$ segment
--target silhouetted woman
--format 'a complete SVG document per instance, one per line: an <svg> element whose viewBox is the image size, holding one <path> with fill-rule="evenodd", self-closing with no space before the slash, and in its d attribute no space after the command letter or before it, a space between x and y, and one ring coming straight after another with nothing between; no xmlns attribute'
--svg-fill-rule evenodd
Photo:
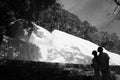
<svg viewBox="0 0 120 80"><path fill-rule="evenodd" d="M92 53L92 55L95 57L92 59L92 63L91 66L93 67L94 71L94 80L101 80L99 67L98 60L97 51L94 50Z"/></svg>

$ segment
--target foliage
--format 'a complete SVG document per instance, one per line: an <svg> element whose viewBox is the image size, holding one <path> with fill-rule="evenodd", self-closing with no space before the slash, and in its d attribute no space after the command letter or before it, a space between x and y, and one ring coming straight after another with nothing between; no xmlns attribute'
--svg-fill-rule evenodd
<svg viewBox="0 0 120 80"><path fill-rule="evenodd" d="M1 0L0 3L0 14L1 20L0 18L1 22L0 20L0 25L5 25L6 23L9 24L9 22L14 21L16 19L23 19L32 20L33 18L37 13L38 12L43 10L46 9L46 8L56 2L54 1L56 0L43 0L45 1L41 0Z"/></svg>
<svg viewBox="0 0 120 80"><path fill-rule="evenodd" d="M10 42L11 39L16 42L16 37L17 37L16 34L23 35L23 30L21 29L26 29L31 32L32 30L31 25L29 25L29 22L33 20L33 18L38 14L36 13L40 12L45 9L49 6L56 2L55 0L1 0L0 3L0 46L1 44L0 49L0 59L4 58L4 59L8 58L6 59L11 59L15 58L19 59L19 58L21 59L30 59L28 60L35 59L30 57L35 57L34 55L30 56L29 54L25 53L26 54L22 53L19 54L19 51L15 45L13 48L13 44L11 43ZM17 24L13 25L10 24L13 22L14 22L17 21ZM5 37L9 37L9 39L6 39L5 41ZM14 56L14 53L19 55ZM28 55L28 57L26 58L25 55ZM32 45L35 47L37 46ZM15 43L14 45L16 44L18 43ZM8 45L10 44L12 44L12 45ZM25 22L25 26L24 24ZM38 49L37 47L36 49ZM36 54L38 54L37 52ZM20 19L22 20L19 20ZM21 46L21 43L20 44Z"/></svg>
<svg viewBox="0 0 120 80"><path fill-rule="evenodd" d="M75 15L74 14L67 11L68 10L63 9L61 4L60 3L56 3L54 4L47 9L43 11L40 13L39 12L39 16L35 19L34 23L35 22L39 25L45 28L50 31L54 31L52 30L56 29L72 34L76 36L84 38L89 40L88 36L89 38L89 34L90 35L96 32L97 30L96 28L90 25L87 21L83 21L83 22Z"/></svg>
<svg viewBox="0 0 120 80"><path fill-rule="evenodd" d="M49 7L47 6L49 6L56 2L55 0L0 0L0 42L3 37L3 35L9 35L8 32L9 34L9 29L5 29L9 27L9 25L12 21L16 21L18 19L24 19L30 21L32 21L35 16L36 16L38 12L40 12L45 9ZM2 34L5 33L7 34Z"/></svg>
<svg viewBox="0 0 120 80"><path fill-rule="evenodd" d="M101 31L103 32L98 32L94 35L92 41L93 39L93 42L97 44L106 48L107 50L118 53L119 55L120 53L120 48L119 50L120 40L116 33L111 33L111 34L107 32L105 32Z"/></svg>

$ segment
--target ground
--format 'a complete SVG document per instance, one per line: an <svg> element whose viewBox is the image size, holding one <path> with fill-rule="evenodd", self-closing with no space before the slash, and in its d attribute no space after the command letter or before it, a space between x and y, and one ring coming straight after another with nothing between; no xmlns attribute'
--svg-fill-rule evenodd
<svg viewBox="0 0 120 80"><path fill-rule="evenodd" d="M0 63L0 67L1 79L4 80L19 80L17 79L24 80L93 80L93 75L94 75L93 71L90 66L91 65L86 65L70 64L66 64L54 63L40 62L26 61L10 60L1 60ZM111 70L115 73L113 74L119 74L120 68L119 66L111 66Z"/></svg>

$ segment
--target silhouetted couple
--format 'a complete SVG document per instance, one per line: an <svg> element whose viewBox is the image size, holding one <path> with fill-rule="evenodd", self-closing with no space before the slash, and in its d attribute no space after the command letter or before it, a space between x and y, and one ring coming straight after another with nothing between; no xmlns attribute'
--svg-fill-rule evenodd
<svg viewBox="0 0 120 80"><path fill-rule="evenodd" d="M108 54L103 52L103 48L102 47L98 47L97 51L94 50L92 53L93 56L94 54L94 58L92 60L92 66L94 69L94 75L95 75L94 79L97 80L112 80L112 79L109 68L109 59L110 59L108 55ZM98 56L97 52L98 50L99 54Z"/></svg>

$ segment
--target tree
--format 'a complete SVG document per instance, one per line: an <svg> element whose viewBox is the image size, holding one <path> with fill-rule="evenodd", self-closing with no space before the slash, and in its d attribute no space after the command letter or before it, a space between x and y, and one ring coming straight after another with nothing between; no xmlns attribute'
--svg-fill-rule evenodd
<svg viewBox="0 0 120 80"><path fill-rule="evenodd" d="M57 29L71 34L73 30L73 29L81 27L79 26L81 22L79 18L75 15L62 8L62 5L60 3L56 3L54 4L47 9L43 11L40 13L39 12L39 16L35 19L34 23L35 22L39 25L45 28L50 31L54 31L52 30Z"/></svg>
<svg viewBox="0 0 120 80"><path fill-rule="evenodd" d="M115 14L115 16L112 21L113 22L114 20L120 20L120 10L118 10L120 5L120 0L113 0L115 2L116 6L115 9L114 9L113 14L117 11L117 13ZM117 10L118 10L118 11Z"/></svg>
<svg viewBox="0 0 120 80"><path fill-rule="evenodd" d="M112 0L119 6L120 6L120 0Z"/></svg>
<svg viewBox="0 0 120 80"><path fill-rule="evenodd" d="M107 32L105 32L101 31L103 32L98 32L93 35L92 36L92 42L93 42L99 45L100 46L102 46L108 50L112 52L114 52L120 54L120 49L119 48L120 44L119 40L120 40L116 33L111 33L111 34Z"/></svg>
<svg viewBox="0 0 120 80"><path fill-rule="evenodd" d="M45 10L38 14L40 15L34 20L37 20L33 22L35 22L39 25L45 28L51 32L52 31L55 29L57 29L68 33L74 35L85 39L90 40L92 41L90 36L92 36L96 31L97 33L97 31L96 27L89 25L91 24L87 21L83 21L83 22L75 15L71 13L64 9L63 10L63 5L61 5L60 3L56 3L52 5L47 9Z"/></svg>
<svg viewBox="0 0 120 80"><path fill-rule="evenodd" d="M19 19L23 19L27 21L33 21L36 16L38 16L37 14L43 10L47 9L49 6L56 2L56 0L1 0L0 3L0 44L3 37L3 32L5 36L6 35L10 35L6 33L9 33L9 29L8 28L10 23Z"/></svg>
<svg viewBox="0 0 120 80"><path fill-rule="evenodd" d="M51 5L57 1L55 0L1 0L0 3L0 46L1 44L0 49L0 59L3 58L11 59L16 58L13 56L18 55L20 56L18 57L25 59L31 58L29 56L26 58L23 56L29 55L27 53L25 54L20 53L19 55L19 50L17 47L11 47L10 39L11 40L12 40L16 42L16 38L17 39L22 35L24 34L24 31L22 30L27 29L29 34L32 30L31 25L30 26L29 22L34 21L34 18L39 15L36 15L41 12L41 11L46 9ZM18 23L14 25L10 25L13 23ZM15 55L14 54L15 52Z"/></svg>

